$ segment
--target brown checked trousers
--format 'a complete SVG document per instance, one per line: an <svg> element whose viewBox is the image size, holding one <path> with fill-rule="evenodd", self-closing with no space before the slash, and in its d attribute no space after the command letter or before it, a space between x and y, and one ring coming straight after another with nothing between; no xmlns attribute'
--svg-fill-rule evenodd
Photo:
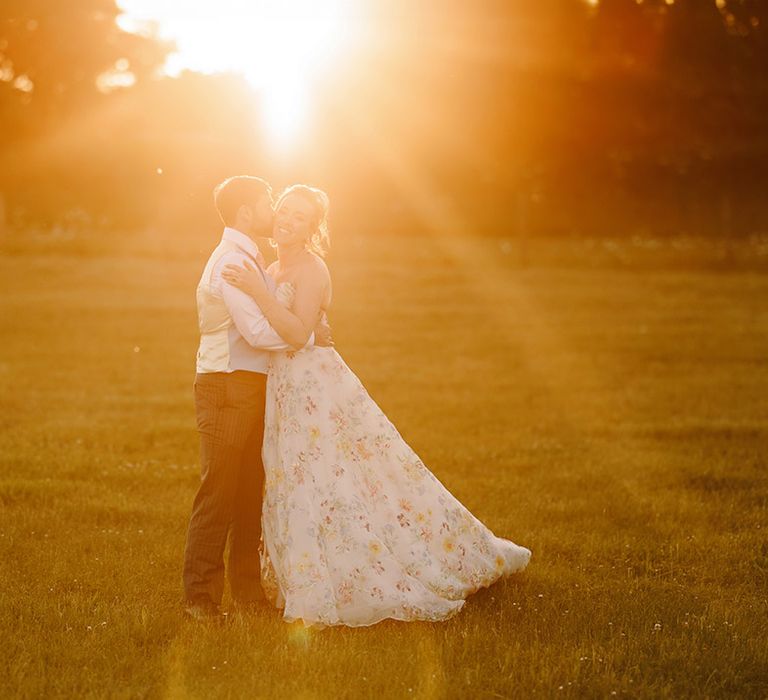
<svg viewBox="0 0 768 700"><path fill-rule="evenodd" d="M266 374L247 371L236 371L231 373L197 374L194 386L197 426L200 437L201 481L194 502L187 535L183 576L185 595L188 602L209 601L217 605L221 604L225 572L224 555L226 543L229 535L228 573L232 597L236 602L246 603L264 599L260 584L259 546L264 479L264 470L261 455L264 427Z"/></svg>

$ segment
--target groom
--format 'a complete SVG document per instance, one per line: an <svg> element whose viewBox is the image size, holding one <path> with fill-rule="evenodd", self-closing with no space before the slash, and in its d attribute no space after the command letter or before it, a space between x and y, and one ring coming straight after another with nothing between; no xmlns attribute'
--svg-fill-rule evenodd
<svg viewBox="0 0 768 700"><path fill-rule="evenodd" d="M261 270L270 289L275 287L263 268L263 259L254 239L272 235L273 214L270 185L258 177L236 176L221 182L214 190L214 203L225 226L221 241L210 257L196 289L200 337L194 388L197 423L201 447L201 482L195 497L187 535L183 574L186 614L197 620L218 618L224 583L224 548L229 534L229 557L228 572L234 605L246 608L264 599L260 584L259 548L264 471L261 456L264 422L266 379L269 351L292 349L271 327L253 298L222 280L221 273L225 265L251 263ZM317 326L315 343L330 344L330 333L327 326Z"/></svg>

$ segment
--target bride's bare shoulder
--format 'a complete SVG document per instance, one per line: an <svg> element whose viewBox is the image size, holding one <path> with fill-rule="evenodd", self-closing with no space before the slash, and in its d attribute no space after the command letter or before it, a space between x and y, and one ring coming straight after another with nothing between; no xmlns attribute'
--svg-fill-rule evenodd
<svg viewBox="0 0 768 700"><path fill-rule="evenodd" d="M320 281L330 282L330 273L326 264L322 257L312 252L309 252L309 257L307 261L307 273L311 275L315 280Z"/></svg>

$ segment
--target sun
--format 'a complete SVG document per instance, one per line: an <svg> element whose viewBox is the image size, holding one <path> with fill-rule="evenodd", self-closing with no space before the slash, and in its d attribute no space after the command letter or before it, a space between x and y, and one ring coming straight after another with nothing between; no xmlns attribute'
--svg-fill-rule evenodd
<svg viewBox="0 0 768 700"><path fill-rule="evenodd" d="M153 28L161 38L174 41L178 50L169 57L164 71L172 76L186 69L205 73L234 72L242 74L258 94L264 128L269 139L277 145L290 143L299 133L310 112L309 99L312 83L348 51L354 37L354 20L349 15L350 4L341 0L212 0L205 2L178 0L118 0L122 13L117 22L124 30L138 32Z"/></svg>

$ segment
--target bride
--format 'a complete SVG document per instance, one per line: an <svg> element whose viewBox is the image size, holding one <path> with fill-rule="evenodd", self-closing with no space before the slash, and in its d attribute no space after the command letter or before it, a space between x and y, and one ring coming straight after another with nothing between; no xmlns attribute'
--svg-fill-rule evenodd
<svg viewBox="0 0 768 700"><path fill-rule="evenodd" d="M331 280L322 256L327 239L328 198L321 190L296 184L283 192L277 201L273 235L279 259L267 269L278 285L273 297L257 267L227 266L223 278L252 296L276 331L298 351L273 352L268 376L264 444L265 492L262 516L263 546L261 559L262 583L267 597L284 610L285 621L301 620L306 625L368 626L384 619L443 621L458 612L469 594L527 566L532 552L494 534L476 518L432 474L402 438L333 347L304 347L331 300Z"/></svg>

